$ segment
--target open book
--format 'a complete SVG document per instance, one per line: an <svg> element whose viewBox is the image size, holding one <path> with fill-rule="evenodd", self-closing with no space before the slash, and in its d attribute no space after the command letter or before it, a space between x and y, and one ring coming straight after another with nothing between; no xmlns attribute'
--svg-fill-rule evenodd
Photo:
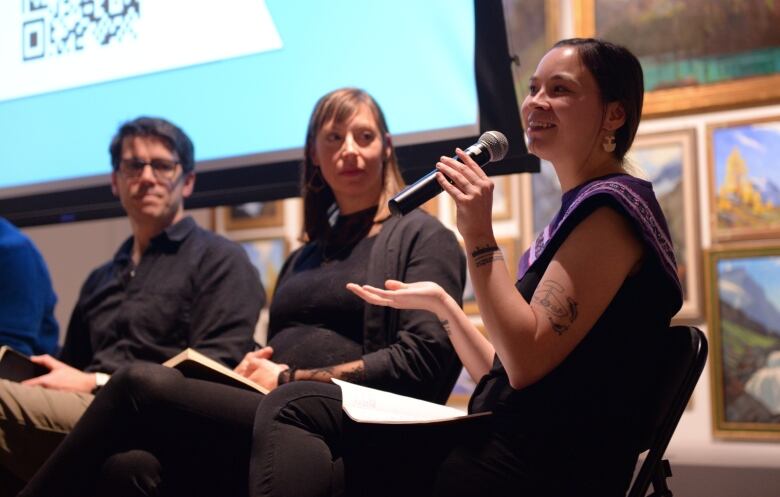
<svg viewBox="0 0 780 497"><path fill-rule="evenodd" d="M202 354L191 348L187 348L180 353L163 363L164 366L174 368L180 371L185 377L209 381L239 388L252 389L264 394L268 394L268 390L244 377L218 362Z"/></svg>
<svg viewBox="0 0 780 497"><path fill-rule="evenodd" d="M343 409L352 420L362 423L397 424L438 423L481 417L492 413L488 412L469 414L459 409L358 385L341 380L333 379L331 380L341 388Z"/></svg>

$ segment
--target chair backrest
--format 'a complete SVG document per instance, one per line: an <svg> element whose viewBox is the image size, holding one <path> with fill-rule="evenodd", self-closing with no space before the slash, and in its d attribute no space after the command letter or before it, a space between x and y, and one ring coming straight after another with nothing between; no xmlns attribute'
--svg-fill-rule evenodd
<svg viewBox="0 0 780 497"><path fill-rule="evenodd" d="M690 398L706 362L708 347L705 335L697 328L690 326L673 326L663 334L658 354L661 369L656 392L650 392L655 409L649 414L648 422L652 428L647 444L648 452L628 492L627 497L645 497L651 481L655 491L654 495L672 495L665 486L665 478L671 475L667 461L663 460L664 453Z"/></svg>

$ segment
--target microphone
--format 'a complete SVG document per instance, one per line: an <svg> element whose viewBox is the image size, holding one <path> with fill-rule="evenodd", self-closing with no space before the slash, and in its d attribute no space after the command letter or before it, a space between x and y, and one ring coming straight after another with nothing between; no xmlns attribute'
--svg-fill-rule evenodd
<svg viewBox="0 0 780 497"><path fill-rule="evenodd" d="M399 216L404 215L432 198L443 191L436 179L437 170L435 169L404 189L394 197L388 201L388 207L392 214ZM482 167L489 162L502 160L508 151L508 141L503 133L496 131L487 131L481 135L477 142L466 149L465 153ZM455 155L453 159L460 161Z"/></svg>

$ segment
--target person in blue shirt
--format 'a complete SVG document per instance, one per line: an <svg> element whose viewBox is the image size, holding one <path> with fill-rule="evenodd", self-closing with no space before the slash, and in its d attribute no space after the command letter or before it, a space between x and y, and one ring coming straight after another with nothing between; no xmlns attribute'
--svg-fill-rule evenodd
<svg viewBox="0 0 780 497"><path fill-rule="evenodd" d="M26 355L54 354L57 350L59 327L53 313L57 299L45 261L31 240L6 219L0 217L0 286L0 345L7 345Z"/></svg>

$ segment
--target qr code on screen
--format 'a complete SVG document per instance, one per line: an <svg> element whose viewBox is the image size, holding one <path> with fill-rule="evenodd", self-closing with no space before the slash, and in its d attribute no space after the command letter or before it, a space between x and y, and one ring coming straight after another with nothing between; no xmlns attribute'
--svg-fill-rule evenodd
<svg viewBox="0 0 780 497"><path fill-rule="evenodd" d="M92 49L97 47L120 43L128 37L137 38L135 24L140 14L140 0L22 0L22 25L23 45L22 56L24 61L60 56L64 54Z"/></svg>

